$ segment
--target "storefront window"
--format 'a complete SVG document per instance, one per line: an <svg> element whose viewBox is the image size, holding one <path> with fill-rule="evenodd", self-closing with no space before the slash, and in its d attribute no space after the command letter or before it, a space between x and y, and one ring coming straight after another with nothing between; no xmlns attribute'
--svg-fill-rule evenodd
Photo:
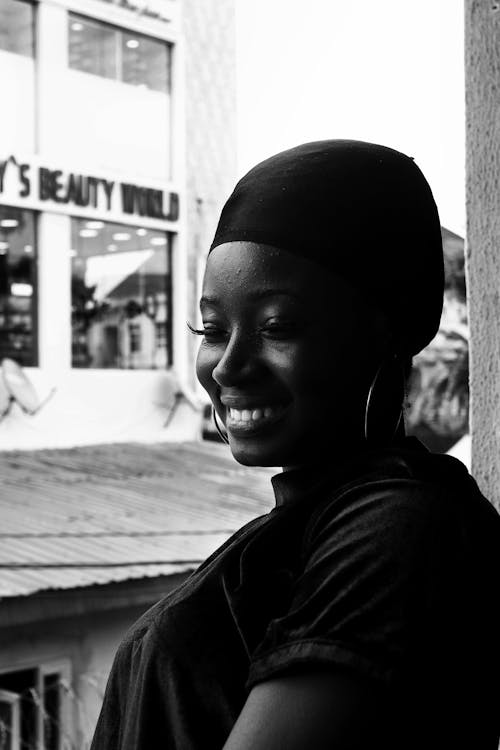
<svg viewBox="0 0 500 750"><path fill-rule="evenodd" d="M77 70L119 80L125 83L167 93L170 89L170 45L166 42L118 28L98 21L90 20L75 14L69 14L69 66Z"/></svg>
<svg viewBox="0 0 500 750"><path fill-rule="evenodd" d="M34 5L26 0L0 0L0 49L10 52L30 57L34 57Z"/></svg>
<svg viewBox="0 0 500 750"><path fill-rule="evenodd" d="M145 86L151 89L159 91L168 91L169 87L168 81L169 65L168 55L169 51L168 45L162 42L136 34L124 32L121 34L122 50L122 80L126 83Z"/></svg>
<svg viewBox="0 0 500 750"><path fill-rule="evenodd" d="M13 359L23 366L37 366L36 330L36 259L35 216L33 212L4 206L0 206L0 360L7 357Z"/></svg>
<svg viewBox="0 0 500 750"><path fill-rule="evenodd" d="M69 63L70 67L92 74L113 79L117 78L116 32L113 27L84 19L70 17L69 26Z"/></svg>
<svg viewBox="0 0 500 750"><path fill-rule="evenodd" d="M72 219L72 362L74 367L137 369L154 369L167 367L171 362L171 324L170 313L171 291L171 243L169 233L107 222Z"/></svg>

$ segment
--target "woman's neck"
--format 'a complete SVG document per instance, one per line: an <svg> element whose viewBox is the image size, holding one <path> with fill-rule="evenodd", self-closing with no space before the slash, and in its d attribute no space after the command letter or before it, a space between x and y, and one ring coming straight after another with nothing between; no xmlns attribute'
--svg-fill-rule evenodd
<svg viewBox="0 0 500 750"><path fill-rule="evenodd" d="M387 450L393 445L397 445L404 441L406 437L406 433L404 421L402 418L390 443L370 441L369 443L364 439L361 441L353 444L341 451L337 451L334 457L326 451L322 453L317 453L313 456L304 458L305 460L290 464L282 467L283 472L298 470L316 470L320 471L328 468L335 470L335 466L340 466L351 457L357 454L362 453L380 450Z"/></svg>

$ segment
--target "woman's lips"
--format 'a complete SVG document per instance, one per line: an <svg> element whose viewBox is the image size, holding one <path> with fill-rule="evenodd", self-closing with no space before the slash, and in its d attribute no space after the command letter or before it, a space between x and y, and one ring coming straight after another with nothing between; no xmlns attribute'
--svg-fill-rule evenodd
<svg viewBox="0 0 500 750"><path fill-rule="evenodd" d="M287 409L288 404L275 404L251 409L243 409L241 410L230 407L226 407L226 428L234 434L247 435L258 431L274 424L282 418Z"/></svg>

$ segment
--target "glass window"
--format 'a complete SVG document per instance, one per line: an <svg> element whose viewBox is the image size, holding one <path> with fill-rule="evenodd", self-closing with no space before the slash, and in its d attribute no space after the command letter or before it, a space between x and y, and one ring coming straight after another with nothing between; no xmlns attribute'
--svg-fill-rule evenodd
<svg viewBox="0 0 500 750"><path fill-rule="evenodd" d="M169 91L169 62L168 45L160 41L131 33L123 32L121 36L122 44L122 59L123 63L122 74L122 80L126 83L137 85L160 91Z"/></svg>
<svg viewBox="0 0 500 750"><path fill-rule="evenodd" d="M68 15L69 30L69 67L81 71L119 80L125 83L168 93L170 89L170 47L168 43L73 14Z"/></svg>
<svg viewBox="0 0 500 750"><path fill-rule="evenodd" d="M26 669L18 671L5 673L0 674L0 689L8 691L11 694L17 695L20 717L19 738L19 748L24 747L36 747L38 738L37 715L37 706L34 697L38 697L38 673L36 669Z"/></svg>
<svg viewBox="0 0 500 750"><path fill-rule="evenodd" d="M23 366L37 366L36 330L36 256L35 217L34 212L4 206L0 206L0 359L6 357L11 358Z"/></svg>
<svg viewBox="0 0 500 750"><path fill-rule="evenodd" d="M0 748L7 748L11 750L43 748L43 750L57 750L61 747L60 738L64 733L61 693L63 685L63 675L59 672L44 674L43 668L36 668L0 673L0 717L4 716L7 720L5 723L6 735L10 735L11 743L0 743ZM13 711L8 711L9 703L16 708L17 717Z"/></svg>
<svg viewBox="0 0 500 750"><path fill-rule="evenodd" d="M26 56L34 57L34 5L30 2L23 0L0 0L0 49Z"/></svg>
<svg viewBox="0 0 500 750"><path fill-rule="evenodd" d="M164 232L106 222L72 219L72 362L74 367L135 369L166 368L171 362L171 248L170 235Z"/></svg>
<svg viewBox="0 0 500 750"><path fill-rule="evenodd" d="M70 15L69 20L69 66L80 71L114 79L117 77L117 30L108 25L89 21L83 18Z"/></svg>

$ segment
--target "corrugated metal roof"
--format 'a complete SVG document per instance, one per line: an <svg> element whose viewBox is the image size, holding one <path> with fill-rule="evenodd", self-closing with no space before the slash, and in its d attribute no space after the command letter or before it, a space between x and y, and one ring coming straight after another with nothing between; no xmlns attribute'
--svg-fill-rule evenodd
<svg viewBox="0 0 500 750"><path fill-rule="evenodd" d="M147 577L164 576L193 569L247 521L268 511L275 505L269 479L276 470L244 467L236 463L225 446L212 443L121 444L79 447L71 449L0 453L0 597L18 597L50 589L67 589Z"/></svg>

